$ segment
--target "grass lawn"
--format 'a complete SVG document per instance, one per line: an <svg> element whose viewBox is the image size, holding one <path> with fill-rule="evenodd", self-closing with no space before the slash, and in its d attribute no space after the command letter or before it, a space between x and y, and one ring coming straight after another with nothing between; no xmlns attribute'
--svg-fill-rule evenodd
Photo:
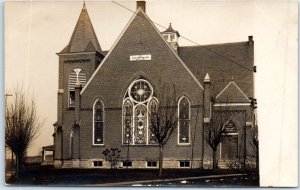
<svg viewBox="0 0 300 190"><path fill-rule="evenodd" d="M22 177L18 180L13 177L6 181L7 184L18 185L41 185L62 186L66 186L91 185L109 183L121 182L136 181L145 180L168 179L172 179L189 177L204 176L220 174L227 174L240 173L236 171L226 170L221 170L213 171L209 170L189 169L164 169L162 177L158 177L158 169L119 169L115 170L103 169L57 169L48 167L44 167L38 166L40 167L26 167L22 173ZM258 186L258 176L254 174L255 178L250 178L250 184L248 184L249 180L248 179L245 185ZM203 181L204 184L208 180L192 180L194 184ZM168 185L168 183L164 183L163 185ZM225 181L223 179L222 182L226 182L226 178Z"/></svg>

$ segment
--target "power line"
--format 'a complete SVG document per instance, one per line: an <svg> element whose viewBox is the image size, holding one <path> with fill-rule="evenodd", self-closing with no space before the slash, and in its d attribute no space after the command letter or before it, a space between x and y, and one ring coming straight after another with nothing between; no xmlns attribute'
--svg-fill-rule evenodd
<svg viewBox="0 0 300 190"><path fill-rule="evenodd" d="M184 36L181 35L179 36L186 40L190 42L195 44L200 47L207 50L208 51L217 55L228 61L237 65L251 72L253 72L253 69L251 69L245 66L240 64L225 56L206 47L201 45L194 41ZM152 23L165 29L167 29L167 28L156 22L152 21L152 20L142 16L138 14L134 11L114 1L112 1L112 2L125 9L141 17L142 18L146 19L152 22Z"/></svg>

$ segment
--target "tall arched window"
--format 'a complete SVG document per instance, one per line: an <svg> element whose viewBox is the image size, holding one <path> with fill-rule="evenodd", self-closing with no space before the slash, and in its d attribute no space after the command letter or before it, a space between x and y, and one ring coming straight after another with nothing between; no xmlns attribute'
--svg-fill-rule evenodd
<svg viewBox="0 0 300 190"><path fill-rule="evenodd" d="M134 143L137 144L147 144L147 127L148 129L147 122L147 115L148 115L146 106L142 104L138 104L140 105L135 106L134 113Z"/></svg>
<svg viewBox="0 0 300 190"><path fill-rule="evenodd" d="M150 128L151 122L150 114L150 110L157 109L158 105L158 101L153 95L153 89L151 85L148 81L141 77L134 81L129 87L125 95L123 102L123 144L142 145L152 144L156 144L154 137L151 132Z"/></svg>
<svg viewBox="0 0 300 190"><path fill-rule="evenodd" d="M189 144L190 142L190 104L189 100L185 97L183 97L179 100L178 107L179 118L178 125L178 143L181 144Z"/></svg>
<svg viewBox="0 0 300 190"><path fill-rule="evenodd" d="M152 98L149 103L148 107L149 113L149 128L148 132L149 144L157 144L157 140L154 134L152 129L155 129L155 127L154 127L157 121L158 115L158 100L156 98Z"/></svg>
<svg viewBox="0 0 300 190"><path fill-rule="evenodd" d="M104 110L104 106L103 102L99 99L97 99L94 104L93 109L93 144L98 145L104 144Z"/></svg>
<svg viewBox="0 0 300 190"><path fill-rule="evenodd" d="M69 107L74 107L75 105L75 85L77 81L77 79L80 83L82 87L84 87L86 83L86 74L82 69L78 68L74 69L69 73L68 83L69 95Z"/></svg>
<svg viewBox="0 0 300 190"><path fill-rule="evenodd" d="M123 144L132 144L133 131L132 127L133 123L132 121L133 115L133 105L132 101L128 98L124 100L123 107L123 126L124 130L123 135Z"/></svg>

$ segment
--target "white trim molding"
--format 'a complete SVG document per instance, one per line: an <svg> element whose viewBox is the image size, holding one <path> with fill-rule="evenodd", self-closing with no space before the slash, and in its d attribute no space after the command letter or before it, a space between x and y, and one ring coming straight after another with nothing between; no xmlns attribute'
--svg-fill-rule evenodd
<svg viewBox="0 0 300 190"><path fill-rule="evenodd" d="M204 123L210 123L210 119L212 118L209 117L205 117L204 119Z"/></svg>
<svg viewBox="0 0 300 190"><path fill-rule="evenodd" d="M247 100L248 101L250 102L249 98L239 87L234 81L230 81L226 87L216 96L216 98L217 100L219 96L232 84L236 87Z"/></svg>
<svg viewBox="0 0 300 190"><path fill-rule="evenodd" d="M246 126L248 127L252 127L253 125L253 123L248 121L247 123L246 121Z"/></svg>
<svg viewBox="0 0 300 190"><path fill-rule="evenodd" d="M64 93L64 89L58 89L58 94L63 94Z"/></svg>
<svg viewBox="0 0 300 190"><path fill-rule="evenodd" d="M92 129L93 134L91 135L93 135L92 140L92 146L103 146L105 141L104 142L105 138L104 132L105 128L105 106L103 102L100 98L98 98L94 101L93 106L93 131ZM99 101L103 110L102 109L103 115L103 119L102 123L103 123L102 133L103 135L103 140L102 138L103 143L99 144L101 143L97 144L95 142L95 106L98 101Z"/></svg>
<svg viewBox="0 0 300 190"><path fill-rule="evenodd" d="M177 113L178 118L177 135L177 141L178 145L190 145L191 143L191 133L190 128L191 112L191 105L190 101L186 96L182 96L178 101L178 105L176 106L178 106ZM188 102L188 108L189 106L188 111L189 111L188 120L189 124L188 125L188 136L189 134L188 139L189 141L186 143L180 143L180 120L181 122L180 115L180 104L182 100L184 100L185 98Z"/></svg>
<svg viewBox="0 0 300 190"><path fill-rule="evenodd" d="M217 103L212 106L217 107L233 106L250 106L250 103Z"/></svg>
<svg viewBox="0 0 300 190"><path fill-rule="evenodd" d="M76 55L79 54L77 55L84 54L91 54L92 53L96 54L98 52L94 51L96 52L77 52L63 53L55 53L58 55Z"/></svg>

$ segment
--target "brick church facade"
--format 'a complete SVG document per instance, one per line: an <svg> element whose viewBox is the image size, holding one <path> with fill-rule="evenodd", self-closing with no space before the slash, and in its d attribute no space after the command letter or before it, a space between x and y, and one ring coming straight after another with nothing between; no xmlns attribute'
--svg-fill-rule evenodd
<svg viewBox="0 0 300 190"><path fill-rule="evenodd" d="M167 98L175 100L177 127L164 147L164 168L211 167L212 155L212 149L209 145L206 136L206 128L213 124L219 125L223 136L216 152L219 162L224 161L248 159L250 152L250 131L255 126L254 111L250 101L254 94L253 73L240 67L253 68L254 44L251 36L248 41L201 46L190 46L182 47L178 45L179 33L170 26L166 31L159 31L150 20L146 13L145 1L138 1L137 9L123 31L109 51L102 50L88 14L86 6L84 5L68 45L61 52L57 53L59 60L59 80L57 116L57 121L54 125L54 166L61 167L94 168L92 167L108 168L109 164L102 153L104 149L117 148L121 151L117 167L122 168L125 162L132 168L153 168L158 167L158 159L159 149L150 129L151 125L149 112ZM236 65L224 58L225 56L241 65ZM220 55L213 53L217 51Z"/></svg>

